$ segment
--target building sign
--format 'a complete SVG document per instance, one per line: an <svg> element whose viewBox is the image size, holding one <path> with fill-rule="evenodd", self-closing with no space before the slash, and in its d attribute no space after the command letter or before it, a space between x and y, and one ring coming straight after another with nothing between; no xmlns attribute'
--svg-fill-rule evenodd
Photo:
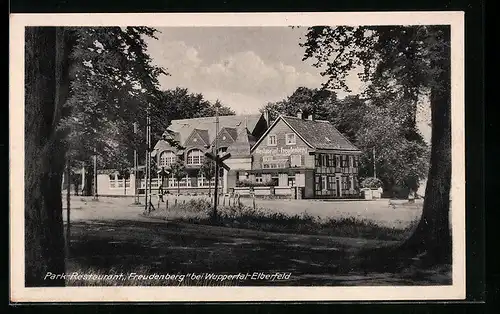
<svg viewBox="0 0 500 314"><path fill-rule="evenodd" d="M289 148L285 148L281 147L282 148L257 148L255 151L256 154L268 155L273 156L289 156L299 154L305 154L307 153L307 149L303 147L298 148L298 147Z"/></svg>

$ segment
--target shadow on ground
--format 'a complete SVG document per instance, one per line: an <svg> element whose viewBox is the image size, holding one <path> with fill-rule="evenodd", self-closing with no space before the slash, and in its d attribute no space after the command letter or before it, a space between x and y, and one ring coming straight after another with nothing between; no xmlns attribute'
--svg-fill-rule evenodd
<svg viewBox="0 0 500 314"><path fill-rule="evenodd" d="M139 268L147 268L149 273L163 274L168 273L216 273L225 274L261 272L266 274L278 272L291 274L289 279L276 281L254 280L240 281L238 285L252 286L265 285L323 286L368 285L427 285L450 284L450 269L426 270L417 270L409 272L387 273L366 273L361 270L339 268L341 262L344 266L354 253L361 248L394 245L390 242L360 239L276 233L200 225L184 224L161 221L145 221L115 220L113 221L89 221L73 223L71 227L71 240L68 270L95 269L105 272L118 269L123 272L131 272Z"/></svg>

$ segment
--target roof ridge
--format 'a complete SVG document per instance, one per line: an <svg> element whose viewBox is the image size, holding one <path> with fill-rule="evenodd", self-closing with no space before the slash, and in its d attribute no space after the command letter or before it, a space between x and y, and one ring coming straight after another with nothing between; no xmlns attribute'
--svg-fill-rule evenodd
<svg viewBox="0 0 500 314"><path fill-rule="evenodd" d="M259 114L257 113L255 114L250 114L232 115L219 115L219 118L224 117L237 117L254 116L260 116L263 114ZM199 117L191 118L175 119L170 121L177 121L192 120L205 119L214 118L217 116L208 116L206 117Z"/></svg>

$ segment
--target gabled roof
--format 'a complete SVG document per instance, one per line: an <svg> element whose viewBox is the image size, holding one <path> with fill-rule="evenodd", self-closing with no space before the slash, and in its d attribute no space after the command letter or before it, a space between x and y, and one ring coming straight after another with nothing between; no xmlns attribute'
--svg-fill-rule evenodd
<svg viewBox="0 0 500 314"><path fill-rule="evenodd" d="M328 121L316 120L301 119L297 117L283 116L282 119L299 135L309 144L318 149L334 149L358 151L360 150L356 147L335 128L333 124Z"/></svg>
<svg viewBox="0 0 500 314"><path fill-rule="evenodd" d="M256 142L256 138L250 132L247 128L242 128L238 134L235 142L228 147L227 152L231 154L231 157L247 157L251 155L251 148Z"/></svg>
<svg viewBox="0 0 500 314"><path fill-rule="evenodd" d="M300 117L284 116L280 115L266 131L252 148L252 150L266 137L269 132L280 120L287 124L307 145L314 149L332 149L354 151L359 152L359 149L356 147L335 128L329 121L301 119Z"/></svg>
<svg viewBox="0 0 500 314"><path fill-rule="evenodd" d="M215 117L204 117L202 118L185 119L177 120L172 120L168 129L179 133L179 140L181 144L184 144L194 129L207 130L210 143L215 139L216 133L216 128ZM252 133L260 119L262 118L262 114L254 114L250 115L219 116L219 131L223 128L229 128L238 129L242 127L246 124L248 130Z"/></svg>
<svg viewBox="0 0 500 314"><path fill-rule="evenodd" d="M225 127L220 130L218 135L217 137L217 141L218 147L229 147L236 139L238 135L238 130L235 128L231 128ZM209 144L214 145L215 143L215 137L212 142Z"/></svg>
<svg viewBox="0 0 500 314"><path fill-rule="evenodd" d="M186 140L184 144L184 146L208 146L210 142L209 141L208 131L206 130L194 129L191 134ZM188 144L190 143L188 142L194 142L195 140L196 139L201 139L201 142Z"/></svg>

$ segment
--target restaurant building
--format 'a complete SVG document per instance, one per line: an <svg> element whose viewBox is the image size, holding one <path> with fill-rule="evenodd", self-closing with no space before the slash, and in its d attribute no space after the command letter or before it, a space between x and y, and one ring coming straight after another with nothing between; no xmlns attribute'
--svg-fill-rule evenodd
<svg viewBox="0 0 500 314"><path fill-rule="evenodd" d="M171 136L183 146L184 150L177 150L164 140L160 140L155 146L153 156L157 159L158 166L167 168L178 159L183 160L186 170L186 176L178 182L183 192L207 192L209 183L213 188L214 180L209 182L199 171L205 157L205 152L212 150L216 139L219 152L228 152L232 156L224 162L232 169L221 173L221 191L226 193L242 191L248 186L255 190L255 196L261 190L263 195L283 195L298 198L346 198L359 196L358 169L360 151L328 121L317 120L311 115L304 119L300 111L296 116L287 116L281 115L270 124L267 114L232 116L219 116L219 133L216 132L215 117L174 120L169 128ZM164 190L177 190L177 180L172 176L163 182Z"/></svg>
<svg viewBox="0 0 500 314"><path fill-rule="evenodd" d="M251 167L250 150L258 138L262 136L268 127L268 122L262 114L253 114L255 115L220 116L217 133L216 117L209 117L177 120L173 120L170 125L168 135L182 146L182 150L173 147L165 140L161 140L156 143L152 156L156 158L157 165L168 170L173 163L180 159L184 164L186 176L178 182L172 174L163 183L164 190L176 192L178 183L183 192L199 193L208 191L209 185L213 188L215 184L215 179L207 180L200 171L205 158L205 153L213 151L217 139L217 153L231 152L233 157L226 162L232 167L238 167L245 169ZM220 185L222 191L227 192L227 174L221 170Z"/></svg>
<svg viewBox="0 0 500 314"><path fill-rule="evenodd" d="M300 111L296 116L279 116L253 146L250 151L252 159L251 169L245 172L246 180L256 183L273 186L275 191L282 191L278 194L285 194L284 187L298 187L299 198L344 198L355 197L359 195L358 170L360 151L348 140L328 121L315 120L312 115L305 119Z"/></svg>

